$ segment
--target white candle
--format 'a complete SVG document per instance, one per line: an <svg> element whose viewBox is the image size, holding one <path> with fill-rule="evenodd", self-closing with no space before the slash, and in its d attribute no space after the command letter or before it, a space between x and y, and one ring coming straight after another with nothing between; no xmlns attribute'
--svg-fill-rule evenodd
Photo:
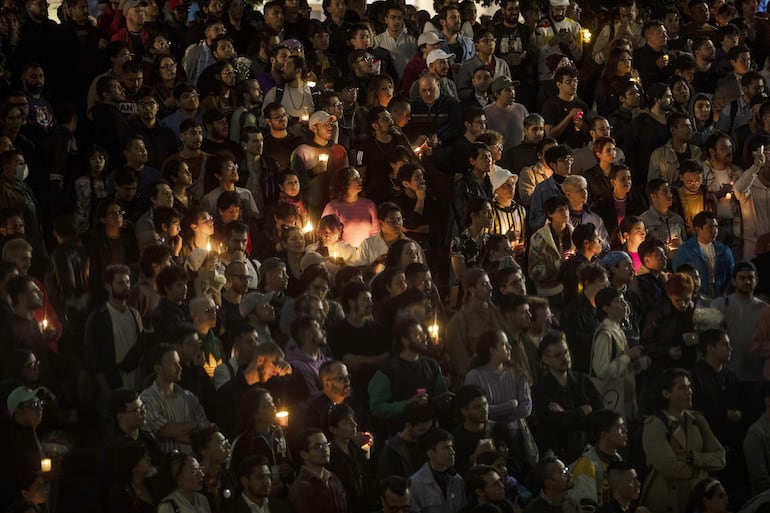
<svg viewBox="0 0 770 513"><path fill-rule="evenodd" d="M309 120L309 115L307 112L303 112L300 117L300 120L303 122L308 122Z"/></svg>
<svg viewBox="0 0 770 513"><path fill-rule="evenodd" d="M727 200L731 200L732 196L732 194L728 192L729 193L726 193L725 197Z"/></svg>
<svg viewBox="0 0 770 513"><path fill-rule="evenodd" d="M288 427L289 417L289 412L284 410L285 411L278 411L276 414L276 420L278 425L282 427Z"/></svg>
<svg viewBox="0 0 770 513"><path fill-rule="evenodd" d="M52 460L49 458L42 458L40 464L41 462L41 471L44 473L50 472L52 468Z"/></svg>
<svg viewBox="0 0 770 513"><path fill-rule="evenodd" d="M318 157L320 162L328 163L329 158L329 154L324 153L320 153Z"/></svg>

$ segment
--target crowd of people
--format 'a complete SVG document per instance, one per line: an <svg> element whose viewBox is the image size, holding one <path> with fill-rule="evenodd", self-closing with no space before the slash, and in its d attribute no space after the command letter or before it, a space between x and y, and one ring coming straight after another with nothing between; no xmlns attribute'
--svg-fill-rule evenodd
<svg viewBox="0 0 770 513"><path fill-rule="evenodd" d="M260 6L243 0L64 0L52 21L46 0L1 0L0 25L0 401L5 411L0 426L0 511L11 513L410 513L715 513L768 511L770 501L770 30L763 1L681 0L675 4L616 0L499 0L493 16L478 17L475 1L435 0L432 14L400 1L324 0L319 14L304 0L271 0Z"/></svg>

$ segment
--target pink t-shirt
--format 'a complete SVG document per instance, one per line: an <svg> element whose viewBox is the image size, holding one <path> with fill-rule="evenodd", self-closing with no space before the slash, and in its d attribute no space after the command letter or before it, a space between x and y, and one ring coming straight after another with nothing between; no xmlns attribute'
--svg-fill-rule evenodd
<svg viewBox="0 0 770 513"><path fill-rule="evenodd" d="M364 239L379 233L379 227L375 203L366 198L359 198L356 202L350 203L343 200L334 199L328 202L323 211L322 217L331 214L336 214L344 226L342 236L342 240L346 243L357 248Z"/></svg>

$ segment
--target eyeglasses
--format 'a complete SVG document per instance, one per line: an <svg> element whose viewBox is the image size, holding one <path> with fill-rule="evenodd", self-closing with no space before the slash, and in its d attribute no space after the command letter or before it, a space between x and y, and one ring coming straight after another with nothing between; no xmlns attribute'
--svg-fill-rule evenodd
<svg viewBox="0 0 770 513"><path fill-rule="evenodd" d="M36 360L36 361L28 363L23 366L24 369L30 369L39 368L40 366L40 362Z"/></svg>
<svg viewBox="0 0 770 513"><path fill-rule="evenodd" d="M125 217L126 213L125 211L121 210L119 211L112 211L107 214L110 217L116 218L119 217Z"/></svg>
<svg viewBox="0 0 770 513"><path fill-rule="evenodd" d="M230 70L226 70L221 72L221 74L226 76L230 76L235 74L235 71L231 69Z"/></svg>
<svg viewBox="0 0 770 513"><path fill-rule="evenodd" d="M158 47L163 48L167 48L171 47L172 43L168 41L164 40L163 41L159 41L157 44Z"/></svg>
<svg viewBox="0 0 770 513"><path fill-rule="evenodd" d="M567 163L572 163L574 162L574 158L571 156L567 156L565 157L557 160L560 162Z"/></svg>
<svg viewBox="0 0 770 513"><path fill-rule="evenodd" d="M686 185L699 185L702 183L702 179L699 178L697 179L683 180Z"/></svg>
<svg viewBox="0 0 770 513"><path fill-rule="evenodd" d="M275 121L281 121L289 119L287 114L281 114L279 115L273 115L269 118Z"/></svg>
<svg viewBox="0 0 770 513"><path fill-rule="evenodd" d="M374 58L372 55L369 54L356 60L356 62L360 62L363 61L367 63L369 63L373 62Z"/></svg>
<svg viewBox="0 0 770 513"><path fill-rule="evenodd" d="M331 443L329 442L323 442L325 443L320 443L314 444L309 446L308 449L312 451L313 450L320 451L327 450L331 447Z"/></svg>
<svg viewBox="0 0 770 513"><path fill-rule="evenodd" d="M219 310L219 306L217 305L213 305L215 306L207 306L204 310L205 313L215 313Z"/></svg>
<svg viewBox="0 0 770 513"><path fill-rule="evenodd" d="M214 222L214 218L211 216L210 215L206 215L206 216L201 218L199 221L199 223L212 223Z"/></svg>
<svg viewBox="0 0 770 513"><path fill-rule="evenodd" d="M403 224L404 221L402 217L397 217L399 218L385 218L385 222L386 222L392 225L399 225Z"/></svg>
<svg viewBox="0 0 770 513"><path fill-rule="evenodd" d="M127 414L140 413L144 413L146 410L144 405L140 405L140 406L132 410L127 410L123 413Z"/></svg>
<svg viewBox="0 0 770 513"><path fill-rule="evenodd" d="M160 69L168 71L172 70L177 68L177 64L173 63L172 63L161 66L160 65Z"/></svg>

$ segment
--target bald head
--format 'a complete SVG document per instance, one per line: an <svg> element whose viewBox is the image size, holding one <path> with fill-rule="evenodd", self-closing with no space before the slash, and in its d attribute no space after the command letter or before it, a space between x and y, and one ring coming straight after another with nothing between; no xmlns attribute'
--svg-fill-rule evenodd
<svg viewBox="0 0 770 513"><path fill-rule="evenodd" d="M439 77L432 73L426 73L420 77L418 84L419 88L419 94L423 102L429 105L433 104L440 96Z"/></svg>

